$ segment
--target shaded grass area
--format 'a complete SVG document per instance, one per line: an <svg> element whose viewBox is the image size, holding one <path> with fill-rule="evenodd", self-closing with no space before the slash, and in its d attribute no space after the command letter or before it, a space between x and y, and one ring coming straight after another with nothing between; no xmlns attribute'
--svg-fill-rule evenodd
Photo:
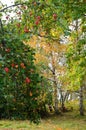
<svg viewBox="0 0 86 130"><path fill-rule="evenodd" d="M21 130L86 130L86 116L81 116L76 112L78 111L73 111L75 112L70 112L64 113L60 115L51 115L51 116L41 120L41 123L38 125L31 123L27 120L25 121L18 121L12 120L14 121L5 120L1 120L0 123L0 130L18 130L16 129Z"/></svg>

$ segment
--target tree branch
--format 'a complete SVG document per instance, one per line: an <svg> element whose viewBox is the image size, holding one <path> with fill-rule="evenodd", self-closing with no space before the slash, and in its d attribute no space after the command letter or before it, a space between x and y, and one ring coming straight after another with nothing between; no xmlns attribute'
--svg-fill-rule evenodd
<svg viewBox="0 0 86 130"><path fill-rule="evenodd" d="M3 12L9 8L18 6L19 5L24 5L26 3L19 3L17 4L11 5L4 8L0 10L0 12Z"/></svg>

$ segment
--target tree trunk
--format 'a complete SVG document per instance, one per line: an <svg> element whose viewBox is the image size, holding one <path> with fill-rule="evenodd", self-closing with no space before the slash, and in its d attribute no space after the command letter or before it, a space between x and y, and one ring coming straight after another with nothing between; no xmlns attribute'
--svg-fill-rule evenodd
<svg viewBox="0 0 86 130"><path fill-rule="evenodd" d="M54 91L54 101L55 105L54 103L55 110L55 113L58 113L58 104L57 91L57 86L55 84Z"/></svg>
<svg viewBox="0 0 86 130"><path fill-rule="evenodd" d="M80 115L84 116L82 115L84 115L84 111L83 100L83 87L80 87Z"/></svg>
<svg viewBox="0 0 86 130"><path fill-rule="evenodd" d="M51 73L52 71L53 78L54 82L53 80L54 90L54 107L56 115L58 112L59 114L58 109L58 94L57 96L58 92L57 85L57 81L56 70L55 72L56 69L55 64L55 60L53 52L51 53L52 59L52 68Z"/></svg>
<svg viewBox="0 0 86 130"><path fill-rule="evenodd" d="M63 112L65 107L64 106L64 101L62 91L62 89L60 93L61 93L61 108Z"/></svg>
<svg viewBox="0 0 86 130"><path fill-rule="evenodd" d="M55 113L58 114L59 113L58 108L58 94L57 83L55 73L53 74L54 76L54 101L55 105L54 103Z"/></svg>

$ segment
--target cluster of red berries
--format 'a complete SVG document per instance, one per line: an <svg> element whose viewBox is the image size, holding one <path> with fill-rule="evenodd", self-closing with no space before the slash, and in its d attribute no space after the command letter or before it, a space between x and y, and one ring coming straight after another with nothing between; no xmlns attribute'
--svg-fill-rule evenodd
<svg viewBox="0 0 86 130"><path fill-rule="evenodd" d="M25 83L28 84L31 82L30 78L28 77L25 78ZM10 73L8 72L10 71L8 67L5 67L4 69L6 73ZM18 68L18 65L16 65L13 63L12 62L11 66L17 68ZM24 70L25 67L24 63L22 63L20 64L21 68L23 68Z"/></svg>
<svg viewBox="0 0 86 130"><path fill-rule="evenodd" d="M38 16L37 15L35 24L38 25L41 19L41 18L42 17Z"/></svg>

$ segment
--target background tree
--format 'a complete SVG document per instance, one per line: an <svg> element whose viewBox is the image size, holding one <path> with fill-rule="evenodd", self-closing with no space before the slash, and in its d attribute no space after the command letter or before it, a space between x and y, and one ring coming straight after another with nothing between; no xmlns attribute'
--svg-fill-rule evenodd
<svg viewBox="0 0 86 130"><path fill-rule="evenodd" d="M68 67L70 71L69 72L69 76L71 81L71 85L74 89L79 90L80 98L80 114L83 115L84 115L83 100L83 91L85 86L86 78L85 80L86 70L85 64L86 59L85 61L86 54L85 43L86 45L85 40L86 42L85 32L83 30L84 25L85 27L84 23L85 24L81 18L80 20L76 20L74 24L74 29L75 27L74 31L72 31L71 35L70 44L68 48L67 58L68 60ZM75 78L76 76L76 80L75 82Z"/></svg>
<svg viewBox="0 0 86 130"><path fill-rule="evenodd" d="M65 71L66 70L64 65L63 65L65 61L64 52L65 54L66 48L66 44L60 43L57 42L52 40L50 41L46 41L45 37L38 38L34 36L29 42L26 43L28 44L34 48L36 49L36 53L35 57L36 59L35 63L38 68L39 71L42 76L46 77L46 78L51 85L50 84L50 89L54 91L51 92L53 92L54 106L56 112L58 112L58 98L60 91L58 90L63 88L60 88L59 84L61 84L60 78L58 78L62 75L64 75ZM55 35L54 32L53 35ZM60 32L56 33L57 34ZM57 38L59 39L58 36Z"/></svg>

